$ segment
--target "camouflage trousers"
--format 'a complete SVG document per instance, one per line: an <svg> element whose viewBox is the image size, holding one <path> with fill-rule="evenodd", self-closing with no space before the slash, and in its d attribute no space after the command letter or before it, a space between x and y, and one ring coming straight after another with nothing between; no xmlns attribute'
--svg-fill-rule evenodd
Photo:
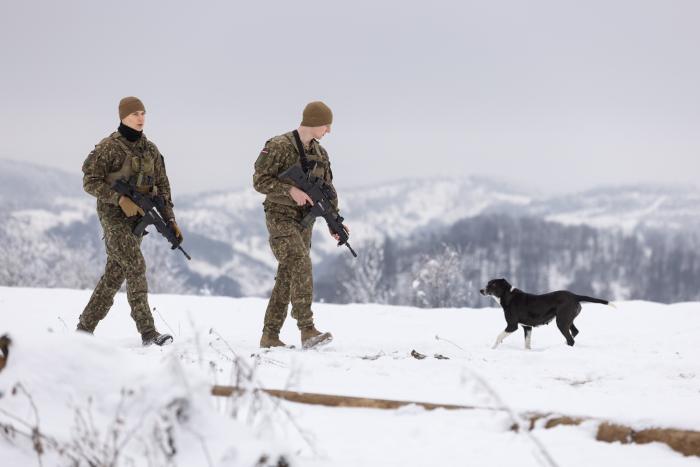
<svg viewBox="0 0 700 467"><path fill-rule="evenodd" d="M272 335L278 335L286 318L288 305L291 301L292 307L291 316L296 319L298 328L302 329L313 325L313 313L311 309L313 290L312 263L310 257L311 238L313 225L304 229L299 222L301 218L299 210L294 208L282 207L278 209L266 207L266 223L269 234L269 242L273 253L278 262L278 267L275 282L265 314L263 332Z"/></svg>
<svg viewBox="0 0 700 467"><path fill-rule="evenodd" d="M142 334L148 334L155 331L154 321L149 306L147 296L148 289L146 277L146 264L140 248L142 238L136 237L132 232L134 225L121 215L121 220L115 214L105 215L97 209L103 229L107 255L107 262L105 270L79 319L79 326L88 331L93 332L99 321L105 317L113 304L114 297L125 280L128 300L131 310L131 317L135 321L138 332Z"/></svg>

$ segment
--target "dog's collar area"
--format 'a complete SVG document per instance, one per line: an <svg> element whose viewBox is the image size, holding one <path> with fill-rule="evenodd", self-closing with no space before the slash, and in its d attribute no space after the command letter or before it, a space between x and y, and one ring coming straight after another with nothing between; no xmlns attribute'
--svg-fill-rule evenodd
<svg viewBox="0 0 700 467"><path fill-rule="evenodd" d="M516 288L513 286L511 286L510 292L512 293Z"/></svg>

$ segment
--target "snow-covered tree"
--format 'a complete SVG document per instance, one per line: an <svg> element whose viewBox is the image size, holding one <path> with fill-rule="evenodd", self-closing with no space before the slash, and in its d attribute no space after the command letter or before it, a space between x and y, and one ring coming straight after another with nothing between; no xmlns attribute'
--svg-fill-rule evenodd
<svg viewBox="0 0 700 467"><path fill-rule="evenodd" d="M462 254L460 250L450 245L443 245L442 249L436 255L425 255L414 265L413 274L414 279L412 283L414 304L422 307L439 308L464 306L468 297L467 282L464 276Z"/></svg>
<svg viewBox="0 0 700 467"><path fill-rule="evenodd" d="M345 257L344 279L342 285L346 297L350 302L361 303L379 303L384 304L389 303L392 294L391 285L391 279L389 273L390 265L387 257L390 252L388 245L388 240L383 241L373 241L362 244L361 253L357 258Z"/></svg>

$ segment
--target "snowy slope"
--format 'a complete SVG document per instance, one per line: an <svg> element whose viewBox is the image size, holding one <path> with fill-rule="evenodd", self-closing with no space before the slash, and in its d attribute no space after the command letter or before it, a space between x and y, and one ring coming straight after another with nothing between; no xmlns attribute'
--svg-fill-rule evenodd
<svg viewBox="0 0 700 467"><path fill-rule="evenodd" d="M165 353L157 357L158 363L144 359L139 353L127 348L116 348L112 343L77 335L68 336L64 333L47 333L43 330L37 335L13 332L15 343L10 352L11 361L0 379L0 425L12 422L17 429L26 433L25 422L38 429L43 436L38 441L42 447L42 464L37 464L39 458L21 434L8 431L5 439L0 440L0 458L3 466L56 465L109 465L115 467L125 465L173 465L170 460L175 458L180 465L207 465L212 458L217 460L216 465L237 466L253 466L264 456L275 458L291 456L283 441L271 436L263 440L257 436L252 428L218 412L207 394L209 386L206 371L182 367L178 353Z"/></svg>
<svg viewBox="0 0 700 467"><path fill-rule="evenodd" d="M32 208L49 206L55 198L79 197L83 196L81 177L58 169L12 160L0 159L0 199L6 208Z"/></svg>
<svg viewBox="0 0 700 467"><path fill-rule="evenodd" d="M622 188L603 188L572 195L568 195L534 203L530 208L530 214L552 221L568 225L589 225L593 227L607 229L615 228L630 231L640 227L646 227L679 230L697 229L700 224L700 190L692 187L652 186L630 186Z"/></svg>
<svg viewBox="0 0 700 467"><path fill-rule="evenodd" d="M234 352L256 369L255 381L267 388L286 388L323 393L498 407L498 403L478 380L483 378L507 405L518 411L549 411L608 419L641 428L653 426L700 430L700 363L697 358L700 316L698 303L663 305L645 302L622 302L617 310L588 303L576 323L581 332L574 348L567 347L555 326L544 326L533 331L533 350L525 352L521 333L509 337L497 351L489 348L504 325L502 313L492 308L429 310L371 305L315 305L317 326L334 332L335 343L318 351L276 350L261 353L257 347L266 302L261 299L152 295L151 300L158 328L175 334L176 343L167 349L140 348L124 295L119 295L109 316L102 322L93 339L74 335L72 328L90 293L83 291L0 288L0 333L9 332L17 339L16 362L31 364L32 368L17 368L12 361L0 378L0 389L4 392L19 379L36 389L57 379L81 381L75 384L63 383L51 401L40 398L39 411L50 410L42 404L62 405L71 394L85 395L90 388L105 388L81 376L104 360L112 375L105 380L105 385L118 385L144 374L157 378L171 373L175 360L196 396L198 410L223 412L222 400L204 400L205 383L231 384L230 359ZM429 412L409 407L396 411L323 408L283 402L282 406L295 422L273 410L274 428L256 432L259 439L294 452L297 465L321 466L538 465L530 439L507 430L511 423L505 415L485 411ZM574 466L597 465L674 466L697 465L697 459L683 457L663 445L627 446L595 442L592 425L534 431L559 465ZM298 346L298 334L290 317L280 337ZM0 439L1 456L30 456ZM408 355L412 348L430 356L438 352L451 358L416 360ZM0 409L18 411L13 399L0 398ZM211 415L212 423L233 423L228 417ZM191 455L202 450L191 444L185 444ZM226 452L219 441L211 439L218 452ZM208 426L200 416L197 429L206 430ZM281 433L286 442L272 439Z"/></svg>

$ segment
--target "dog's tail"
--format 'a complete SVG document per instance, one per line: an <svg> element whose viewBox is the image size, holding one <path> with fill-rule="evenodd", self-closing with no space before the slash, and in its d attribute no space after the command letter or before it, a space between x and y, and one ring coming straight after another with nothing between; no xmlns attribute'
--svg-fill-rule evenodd
<svg viewBox="0 0 700 467"><path fill-rule="evenodd" d="M609 301L601 299L585 296L580 295L576 295L576 299L580 302L588 302L601 304L605 305L609 305L615 307Z"/></svg>

